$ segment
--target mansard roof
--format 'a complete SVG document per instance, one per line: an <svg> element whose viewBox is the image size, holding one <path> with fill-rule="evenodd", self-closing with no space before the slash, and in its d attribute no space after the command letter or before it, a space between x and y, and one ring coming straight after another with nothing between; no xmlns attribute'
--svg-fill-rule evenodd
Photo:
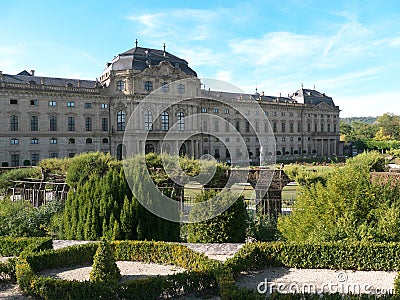
<svg viewBox="0 0 400 300"><path fill-rule="evenodd" d="M321 103L324 103L330 106L335 106L335 105L332 98L326 95L315 90L302 88L298 90L290 97L294 99L301 98L302 98L305 104L317 105Z"/></svg>
<svg viewBox="0 0 400 300"><path fill-rule="evenodd" d="M67 87L65 86L77 87L88 88L94 88L98 84L96 81L88 80L73 79L63 78L49 77L35 76L28 72L29 71L24 70L16 75L2 74L1 81L8 83L32 84L42 85L41 84L52 86L58 86Z"/></svg>
<svg viewBox="0 0 400 300"><path fill-rule="evenodd" d="M160 62L165 61L169 62L172 66L180 69L189 76L193 76L197 77L196 72L188 66L188 62L166 51L155 49L145 48L137 46L120 54L119 54L112 59L111 63L107 63L106 70L114 70L119 71L132 69L142 71L150 65L158 65Z"/></svg>

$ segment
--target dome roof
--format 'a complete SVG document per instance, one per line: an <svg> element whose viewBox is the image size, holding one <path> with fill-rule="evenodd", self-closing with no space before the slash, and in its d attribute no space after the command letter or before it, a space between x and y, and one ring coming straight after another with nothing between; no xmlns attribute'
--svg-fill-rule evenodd
<svg viewBox="0 0 400 300"><path fill-rule="evenodd" d="M151 65L157 65L163 61L167 61L173 66L180 69L185 73L190 76L197 76L196 72L188 66L188 62L184 60L165 51L161 50L138 47L135 47L131 49L120 54L116 56L112 59L111 63L107 63L107 65L104 72L113 70L116 71L126 70L130 69L142 71Z"/></svg>

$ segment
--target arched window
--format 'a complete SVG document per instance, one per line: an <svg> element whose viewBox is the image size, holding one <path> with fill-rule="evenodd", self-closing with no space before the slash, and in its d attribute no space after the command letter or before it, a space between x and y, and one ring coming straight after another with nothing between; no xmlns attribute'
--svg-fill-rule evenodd
<svg viewBox="0 0 400 300"><path fill-rule="evenodd" d="M178 125L178 130L183 130L185 129L184 118L184 112L180 111L177 113Z"/></svg>
<svg viewBox="0 0 400 300"><path fill-rule="evenodd" d="M150 81L145 81L145 85L144 86L146 91L149 92L153 90L153 83Z"/></svg>
<svg viewBox="0 0 400 300"><path fill-rule="evenodd" d="M150 131L153 129L152 122L153 124L153 115L151 111L146 110L144 113L144 126L145 130Z"/></svg>
<svg viewBox="0 0 400 300"><path fill-rule="evenodd" d="M171 146L167 143L163 143L161 149L161 151L162 153L171 154Z"/></svg>
<svg viewBox="0 0 400 300"><path fill-rule="evenodd" d="M103 144L108 144L109 141L108 138L103 138L102 141Z"/></svg>
<svg viewBox="0 0 400 300"><path fill-rule="evenodd" d="M185 92L185 85L181 83L179 84L178 85L178 93L180 93L181 94Z"/></svg>
<svg viewBox="0 0 400 300"><path fill-rule="evenodd" d="M117 114L117 131L124 131L125 129L125 112L123 111L118 111Z"/></svg>
<svg viewBox="0 0 400 300"><path fill-rule="evenodd" d="M291 121L289 124L289 132L292 133L294 132L294 125Z"/></svg>
<svg viewBox="0 0 400 300"><path fill-rule="evenodd" d="M92 138L87 138L86 140L86 144L92 144L93 140L92 142Z"/></svg>
<svg viewBox="0 0 400 300"><path fill-rule="evenodd" d="M169 84L166 82L164 82L162 86L162 91L165 93L169 91Z"/></svg>
<svg viewBox="0 0 400 300"><path fill-rule="evenodd" d="M117 160L122 160L124 158L126 149L125 150L125 146L122 144L118 144L117 147Z"/></svg>
<svg viewBox="0 0 400 300"><path fill-rule="evenodd" d="M75 144L75 139L73 138L69 138L68 143L71 144Z"/></svg>
<svg viewBox="0 0 400 300"><path fill-rule="evenodd" d="M145 154L152 153L154 153L154 145L152 144L146 144L145 147Z"/></svg>
<svg viewBox="0 0 400 300"><path fill-rule="evenodd" d="M162 111L161 120L161 130L164 131L168 131L169 129L169 113L165 111L163 113Z"/></svg>
<svg viewBox="0 0 400 300"><path fill-rule="evenodd" d="M120 91L124 91L125 89L125 82L123 80L119 80L118 82L117 80L117 90Z"/></svg>
<svg viewBox="0 0 400 300"><path fill-rule="evenodd" d="M185 144L182 144L179 150L179 155L181 156L185 156L186 154L186 148Z"/></svg>

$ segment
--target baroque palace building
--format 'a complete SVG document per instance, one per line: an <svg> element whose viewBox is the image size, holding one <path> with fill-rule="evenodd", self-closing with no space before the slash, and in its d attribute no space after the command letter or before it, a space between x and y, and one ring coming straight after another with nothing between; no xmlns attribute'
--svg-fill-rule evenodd
<svg viewBox="0 0 400 300"><path fill-rule="evenodd" d="M140 107L139 114L129 121L129 128L136 132L133 151L137 153L166 151L190 155L197 158L204 154L210 154L223 161L231 161L231 154L227 149L232 137L229 133L233 128L238 131L245 142L250 159L255 164L259 163L261 152L267 155L274 151L277 159L295 159L301 157L328 157L339 155L339 107L335 105L331 97L312 89L301 88L288 97L267 96L257 93L251 95L208 90L204 89L195 71L188 66L188 62L163 50L135 47L114 57L97 80L83 80L37 76L34 71L24 71L14 76L0 71L0 159L2 166L35 165L41 159L55 157L71 157L82 152L97 151L108 152L120 159L125 155L124 134L129 118L136 108ZM261 131L274 133L276 147L262 149L255 133ZM155 96L141 108L140 103L156 90L164 97ZM259 111L252 108L255 99L265 116L259 116ZM171 129L179 134L167 136ZM183 99L178 103L169 104L179 98ZM210 115L220 117L213 120ZM196 116L191 119L185 119L189 116ZM269 123L263 121L267 116Z"/></svg>

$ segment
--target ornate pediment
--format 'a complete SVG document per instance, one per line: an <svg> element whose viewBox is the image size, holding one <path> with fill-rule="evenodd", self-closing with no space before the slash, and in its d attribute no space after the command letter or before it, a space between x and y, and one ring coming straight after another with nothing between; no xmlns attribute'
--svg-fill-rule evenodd
<svg viewBox="0 0 400 300"><path fill-rule="evenodd" d="M331 106L323 102L320 103L314 107L316 108L324 110L334 110L334 107Z"/></svg>
<svg viewBox="0 0 400 300"><path fill-rule="evenodd" d="M127 107L122 101L118 101L118 102L114 104L114 111L126 111Z"/></svg>
<svg viewBox="0 0 400 300"><path fill-rule="evenodd" d="M142 72L142 75L146 76L155 77L171 77L171 76L175 77L179 76L180 77L186 78L188 76L181 70L171 65L171 63L166 61L162 61L157 65L151 65Z"/></svg>

